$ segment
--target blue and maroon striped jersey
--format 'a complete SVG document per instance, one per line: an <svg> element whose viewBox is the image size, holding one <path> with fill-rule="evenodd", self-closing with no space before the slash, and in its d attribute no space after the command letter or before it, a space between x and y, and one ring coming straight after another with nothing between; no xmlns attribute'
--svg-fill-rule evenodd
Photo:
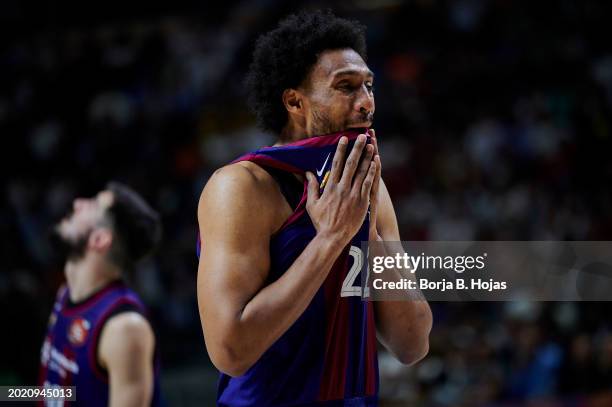
<svg viewBox="0 0 612 407"><path fill-rule="evenodd" d="M218 406L377 406L378 382L378 371L373 303L362 298L361 277L365 278L366 257L361 244L368 241L369 213L360 230L338 258L326 279L305 311L295 322L260 358L244 375L234 378L221 373L218 388ZM322 182L330 170L336 148L341 136L347 136L349 140L349 151L360 132L353 130L310 138L278 147L266 147L245 155L234 161L250 161L264 167L300 174L310 171ZM267 283L275 281L289 268L317 233L306 210L307 186L305 181L300 203L278 232L271 237L270 247L271 267Z"/></svg>
<svg viewBox="0 0 612 407"><path fill-rule="evenodd" d="M106 321L111 317L121 312L135 311L145 315L145 308L136 294L119 280L108 285L87 299L77 304L71 304L69 300L69 289L64 285L59 291L50 318L46 337L41 352L41 364L39 384L47 386L75 386L76 402L64 402L52 401L53 405L98 406L107 406L109 399L108 373L98 364L97 349L101 331ZM151 405L160 406L159 366L156 359L154 366L154 392Z"/></svg>

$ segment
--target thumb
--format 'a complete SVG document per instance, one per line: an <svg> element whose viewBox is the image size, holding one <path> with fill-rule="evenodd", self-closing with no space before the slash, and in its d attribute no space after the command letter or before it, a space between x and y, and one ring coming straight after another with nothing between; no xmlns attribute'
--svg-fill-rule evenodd
<svg viewBox="0 0 612 407"><path fill-rule="evenodd" d="M319 199L319 184L316 178L313 173L309 172L306 172L306 177L308 181L308 185L307 196L308 201L311 202Z"/></svg>

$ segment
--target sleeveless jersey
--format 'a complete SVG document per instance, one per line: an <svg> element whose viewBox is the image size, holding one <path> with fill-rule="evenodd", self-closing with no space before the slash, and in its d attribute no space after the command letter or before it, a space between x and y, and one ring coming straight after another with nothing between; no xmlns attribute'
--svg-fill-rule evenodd
<svg viewBox="0 0 612 407"><path fill-rule="evenodd" d="M39 385L52 386L75 386L76 402L67 402L50 401L48 405L59 406L65 405L84 406L107 406L109 399L109 385L108 374L99 364L97 358L97 347L102 328L107 320L118 313L128 311L135 311L145 315L145 308L136 294L120 281L108 285L81 303L69 305L69 289L64 285L59 291L50 318L46 337L41 352L41 364ZM157 357L154 364L154 384L152 406L160 405L159 372Z"/></svg>
<svg viewBox="0 0 612 407"><path fill-rule="evenodd" d="M362 227L335 262L328 276L304 312L295 322L260 358L244 375L234 378L222 373L219 380L217 401L219 406L377 406L378 384L378 371L373 303L363 298L361 279L365 278L369 217L369 211ZM233 162L250 161L261 166L303 175L307 170L316 175L320 184L328 175L340 137L345 136L349 139L348 153L361 131L353 130L310 138L278 147L266 147L245 155ZM271 267L266 285L276 281L295 261L315 235L316 231L306 211L307 185L305 180L301 200L293 213L271 238L270 245ZM198 257L200 252L200 243L198 239Z"/></svg>

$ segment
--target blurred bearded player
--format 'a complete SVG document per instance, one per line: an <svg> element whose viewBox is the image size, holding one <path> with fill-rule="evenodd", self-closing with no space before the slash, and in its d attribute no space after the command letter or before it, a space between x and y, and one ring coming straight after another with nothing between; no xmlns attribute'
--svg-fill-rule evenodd
<svg viewBox="0 0 612 407"><path fill-rule="evenodd" d="M378 401L378 369L376 353L376 336L402 363L411 364L426 356L432 317L427 301L375 302L362 300L359 267L365 260L360 241L400 241L397 221L387 189L380 178L381 166L374 132L370 130L374 114L373 75L365 62L364 27L358 23L335 17L332 13L321 11L290 16L257 41L247 83L253 107L261 127L280 136L275 146L261 148L216 171L203 190L198 209L200 232L198 284L199 308L207 350L214 364L221 372L217 401L220 406L376 406Z"/></svg>
<svg viewBox="0 0 612 407"><path fill-rule="evenodd" d="M134 191L119 183L109 183L107 188L92 198L78 198L73 201L73 211L54 228L54 241L66 255L65 272L67 285L60 288L50 319L48 331L41 353L40 385L76 386L76 405L89 406L140 406L159 405L158 367L155 356L155 336L145 314L145 308L136 294L125 285L123 278L136 262L151 252L161 239L161 224L158 214Z"/></svg>

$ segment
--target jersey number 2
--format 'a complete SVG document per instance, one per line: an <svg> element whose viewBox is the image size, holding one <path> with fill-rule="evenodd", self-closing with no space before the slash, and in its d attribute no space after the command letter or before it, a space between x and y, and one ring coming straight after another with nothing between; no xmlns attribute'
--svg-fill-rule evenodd
<svg viewBox="0 0 612 407"><path fill-rule="evenodd" d="M353 259L353 263L342 285L341 293L341 297L362 296L362 286L358 285L354 285L356 279L363 267L363 251L359 248L355 246L350 246L349 254ZM369 287L366 286L363 297L369 297Z"/></svg>

